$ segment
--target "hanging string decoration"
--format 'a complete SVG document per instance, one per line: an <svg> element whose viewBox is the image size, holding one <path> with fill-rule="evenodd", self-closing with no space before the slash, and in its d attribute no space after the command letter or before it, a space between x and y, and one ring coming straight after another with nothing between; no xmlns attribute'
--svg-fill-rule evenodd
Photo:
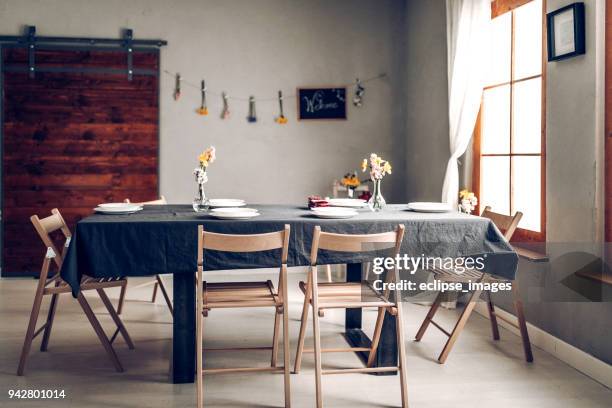
<svg viewBox="0 0 612 408"><path fill-rule="evenodd" d="M221 97L222 95L223 106L221 114L221 119L227 119L230 117L229 102L228 100L229 98L226 92L222 92Z"/></svg>
<svg viewBox="0 0 612 408"><path fill-rule="evenodd" d="M181 93L181 77L180 73L177 73L175 76L175 87L173 95L174 100L177 101L180 99Z"/></svg>
<svg viewBox="0 0 612 408"><path fill-rule="evenodd" d="M255 97L250 95L249 100L249 108L248 112L247 120L249 123L253 123L257 122L256 112L255 101Z"/></svg>
<svg viewBox="0 0 612 408"><path fill-rule="evenodd" d="M199 108L195 111L200 115L204 116L208 115L208 110L206 102L206 89L205 82L203 79L201 82L201 104Z"/></svg>
<svg viewBox="0 0 612 408"><path fill-rule="evenodd" d="M283 105L283 97L281 89L280 91L279 89L278 93L279 113L280 111L279 116L274 120L279 124L286 124L288 121L286 117L284 116Z"/></svg>
<svg viewBox="0 0 612 408"><path fill-rule="evenodd" d="M356 80L353 101L353 105L357 107L362 107L363 101L363 96L365 92L365 89L362 84L358 77Z"/></svg>

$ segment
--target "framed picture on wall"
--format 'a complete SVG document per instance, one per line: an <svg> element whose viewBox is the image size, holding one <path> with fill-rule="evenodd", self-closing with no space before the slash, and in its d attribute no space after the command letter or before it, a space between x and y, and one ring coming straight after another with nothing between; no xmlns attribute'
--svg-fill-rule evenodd
<svg viewBox="0 0 612 408"><path fill-rule="evenodd" d="M548 61L554 61L568 58L585 53L585 24L584 3L578 2L569 5L547 14L547 31Z"/></svg>
<svg viewBox="0 0 612 408"><path fill-rule="evenodd" d="M297 88L298 116L298 120L347 120L346 87L321 87L319 88Z"/></svg>

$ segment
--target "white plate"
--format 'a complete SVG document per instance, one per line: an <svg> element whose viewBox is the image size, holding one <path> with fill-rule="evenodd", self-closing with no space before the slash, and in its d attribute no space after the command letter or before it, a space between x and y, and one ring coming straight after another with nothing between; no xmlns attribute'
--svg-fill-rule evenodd
<svg viewBox="0 0 612 408"><path fill-rule="evenodd" d="M101 203L103 204L98 204L97 208L100 208L106 210L123 210L123 211L136 209L141 207L141 205L133 203Z"/></svg>
<svg viewBox="0 0 612 408"><path fill-rule="evenodd" d="M311 210L311 212L313 215L319 218L334 219L342 219L351 218L358 215L357 211L353 209L344 208L336 207L317 207Z"/></svg>
<svg viewBox="0 0 612 408"><path fill-rule="evenodd" d="M109 214L121 215L122 214L130 214L142 211L143 208L139 206L136 207L131 209L126 209L116 208L114 209L97 207L93 209L96 213Z"/></svg>
<svg viewBox="0 0 612 408"><path fill-rule="evenodd" d="M210 199L209 202L210 207L214 207L218 208L223 207L242 207L246 205L246 201L239 199Z"/></svg>
<svg viewBox="0 0 612 408"><path fill-rule="evenodd" d="M211 209L211 213L218 214L224 214L245 213L257 213L258 211L257 209L241 207L220 207L222 208L217 208Z"/></svg>
<svg viewBox="0 0 612 408"><path fill-rule="evenodd" d="M449 204L438 202L412 202L408 204L408 209L414 211L419 212L436 213L447 212L454 211Z"/></svg>
<svg viewBox="0 0 612 408"><path fill-rule="evenodd" d="M367 202L361 199L341 198L334 198L328 200L329 205L335 207L361 208L366 206Z"/></svg>
<svg viewBox="0 0 612 408"><path fill-rule="evenodd" d="M261 215L257 212L246 212L224 213L219 213L211 212L210 215L215 218L219 219L228 220L245 220L250 219Z"/></svg>

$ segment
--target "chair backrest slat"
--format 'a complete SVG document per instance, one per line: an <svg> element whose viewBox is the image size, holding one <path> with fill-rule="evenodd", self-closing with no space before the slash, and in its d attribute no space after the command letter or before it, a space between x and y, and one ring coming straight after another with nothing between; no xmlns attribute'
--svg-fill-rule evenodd
<svg viewBox="0 0 612 408"><path fill-rule="evenodd" d="M509 242L512 237L523 215L519 210L513 216L501 214L491 211L491 206L486 206L483 211L481 215L482 217L490 219L504 235L504 236Z"/></svg>
<svg viewBox="0 0 612 408"><path fill-rule="evenodd" d="M202 226L199 227L200 235L198 242L199 248L199 256L204 249L221 251L226 252L258 252L278 249L282 249L282 263L286 263L287 259L288 245L290 229L290 225L285 225L283 230L275 232L259 234L251 234L241 235L216 233L203 230Z"/></svg>
<svg viewBox="0 0 612 408"><path fill-rule="evenodd" d="M70 239L72 235L66 223L58 209L55 208L51 210L52 215L41 219L36 215L31 216L30 218L33 225L46 248L51 248L56 256L53 259L57 266L60 268L66 248L64 244L62 251L58 251L54 242L50 235L52 233L60 229L67 243L69 238ZM46 278L41 276L41 279Z"/></svg>
<svg viewBox="0 0 612 408"><path fill-rule="evenodd" d="M405 228L403 224L399 224L395 231L373 234L342 234L322 232L320 226L316 226L314 232L311 253L311 264L316 265L319 249L325 250L343 252L362 252L371 251L378 248L376 244L393 244L394 248L395 256L399 251Z"/></svg>

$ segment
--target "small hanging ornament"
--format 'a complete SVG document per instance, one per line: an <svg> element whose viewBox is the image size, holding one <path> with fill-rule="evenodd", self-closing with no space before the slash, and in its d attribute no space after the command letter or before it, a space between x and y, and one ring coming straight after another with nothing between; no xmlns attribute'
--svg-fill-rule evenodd
<svg viewBox="0 0 612 408"><path fill-rule="evenodd" d="M175 77L175 87L173 95L174 100L177 101L180 99L181 93L181 77L180 73L177 73Z"/></svg>
<svg viewBox="0 0 612 408"><path fill-rule="evenodd" d="M255 97L250 95L249 100L249 112L247 118L247 122L252 123L257 122L256 112L255 101Z"/></svg>
<svg viewBox="0 0 612 408"><path fill-rule="evenodd" d="M353 100L353 105L357 107L361 107L363 103L363 96L365 92L365 89L362 84L360 80L357 78L355 88Z"/></svg>
<svg viewBox="0 0 612 408"><path fill-rule="evenodd" d="M208 110L206 102L206 89L205 82L203 79L201 82L201 104L199 108L195 111L200 115L204 116L208 115Z"/></svg>
<svg viewBox="0 0 612 408"><path fill-rule="evenodd" d="M282 92L280 89L278 92L278 97L280 113L278 117L274 120L279 124L286 124L288 121L286 117L284 116L283 107L283 99Z"/></svg>
<svg viewBox="0 0 612 408"><path fill-rule="evenodd" d="M223 108L222 107L221 119L228 119L230 116L229 105L228 100L229 98L226 92L222 92Z"/></svg>

